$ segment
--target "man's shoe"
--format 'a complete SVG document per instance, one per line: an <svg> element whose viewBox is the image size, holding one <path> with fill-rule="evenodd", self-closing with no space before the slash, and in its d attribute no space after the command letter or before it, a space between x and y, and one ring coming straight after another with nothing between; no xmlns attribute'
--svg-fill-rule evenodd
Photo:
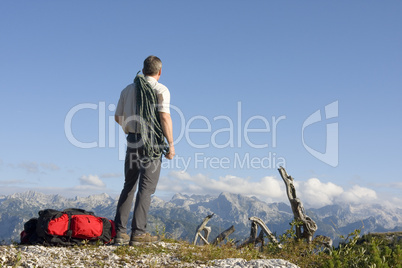
<svg viewBox="0 0 402 268"><path fill-rule="evenodd" d="M130 236L128 234L124 233L117 233L117 234L114 240L114 244L119 245L121 245L128 244L130 240Z"/></svg>
<svg viewBox="0 0 402 268"><path fill-rule="evenodd" d="M148 233L144 233L144 234L133 236L131 236L130 245L131 246L135 245L136 243L151 242L155 242L159 240L159 237L157 236L152 236Z"/></svg>

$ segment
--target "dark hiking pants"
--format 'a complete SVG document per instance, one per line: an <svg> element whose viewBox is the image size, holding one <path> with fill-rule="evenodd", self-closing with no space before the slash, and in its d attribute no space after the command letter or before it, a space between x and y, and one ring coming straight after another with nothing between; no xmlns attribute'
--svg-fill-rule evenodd
<svg viewBox="0 0 402 268"><path fill-rule="evenodd" d="M132 235L140 235L146 232L147 222L147 217L151 201L151 195L155 193L156 187L159 179L161 166L161 159L144 161L145 157L141 144L141 139L140 135L130 133L127 138L128 145L126 153L125 164L125 183L118 202L115 219L116 229L117 233L126 233L128 220L137 186L138 184L138 189L135 202L132 224Z"/></svg>

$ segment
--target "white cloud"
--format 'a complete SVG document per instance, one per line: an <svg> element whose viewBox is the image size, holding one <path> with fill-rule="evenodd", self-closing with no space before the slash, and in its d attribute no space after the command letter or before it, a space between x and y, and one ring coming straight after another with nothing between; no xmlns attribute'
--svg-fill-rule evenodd
<svg viewBox="0 0 402 268"><path fill-rule="evenodd" d="M23 161L15 165L11 163L7 165L12 168L16 168L24 170L28 173L35 174L41 172L41 173L45 173L45 171L53 171L60 170L60 167L53 163L42 163L38 164L37 162L33 161ZM1 166L1 161L0 164Z"/></svg>
<svg viewBox="0 0 402 268"><path fill-rule="evenodd" d="M38 173L39 171L39 165L35 162L30 161L26 161L18 164L17 167L24 170L29 173Z"/></svg>
<svg viewBox="0 0 402 268"><path fill-rule="evenodd" d="M340 186L337 185L331 182L324 183L316 178L312 178L304 182L302 181L294 183L296 188L297 195L307 207L314 207L319 208L328 205L343 203L365 203L369 202L372 203L377 201L377 194L374 190L356 185L352 186L352 188L346 190Z"/></svg>
<svg viewBox="0 0 402 268"><path fill-rule="evenodd" d="M81 186L85 186L100 187L104 187L106 186L104 182L96 175L87 175L89 176L84 175L79 178Z"/></svg>
<svg viewBox="0 0 402 268"><path fill-rule="evenodd" d="M354 185L351 189L343 193L340 197L340 202L353 203L357 203L372 202L376 200L377 199L377 195L375 191L371 189L363 187L356 185Z"/></svg>
<svg viewBox="0 0 402 268"><path fill-rule="evenodd" d="M100 177L101 178L119 178L123 176L123 174L121 173L103 173L105 174L101 174Z"/></svg>
<svg viewBox="0 0 402 268"><path fill-rule="evenodd" d="M330 182L326 183L322 183L319 179L315 178L311 178L305 182L301 181L299 182L294 182L296 189L297 197L302 200L302 202L311 207L321 207L326 205L330 205L334 203L334 199L336 198L344 192L343 188L334 184Z"/></svg>
<svg viewBox="0 0 402 268"><path fill-rule="evenodd" d="M60 167L53 163L41 163L40 165L43 169L47 170L52 171L60 170Z"/></svg>
<svg viewBox="0 0 402 268"><path fill-rule="evenodd" d="M258 181L254 181L249 179L230 175L214 179L202 174L191 175L186 172L173 171L167 177L161 178L157 190L171 193L202 194L211 194L216 195L222 192L228 192L252 196L256 196L262 200L269 202L288 202L283 181L273 177L264 177ZM331 182L322 182L317 178L312 178L305 181L294 181L297 197L301 200L305 207L316 207L316 208L339 203L351 203L374 202L378 201L377 194L374 190L356 185L351 188L346 190L342 187Z"/></svg>
<svg viewBox="0 0 402 268"><path fill-rule="evenodd" d="M390 187L393 188L402 189L402 182L394 182L396 183L392 183Z"/></svg>
<svg viewBox="0 0 402 268"><path fill-rule="evenodd" d="M158 186L158 195L170 196L176 193L195 194L206 194L217 195L223 192L227 192L251 196L255 196L260 199L267 202L284 202L289 204L285 189L285 185L280 177L267 176L257 180L230 175L217 178L212 178L204 174L191 175L187 172L173 171L168 174L168 176L160 178ZM306 208L311 207L321 207L327 205L346 203L381 203L388 202L390 206L398 206L401 202L398 193L398 187L392 188L392 192L388 193L380 190L376 191L359 185L355 185L349 188L344 188L331 182L323 182L316 178L311 178L306 181L294 180L297 196L302 202ZM96 175L84 175L79 178L79 185L66 188L54 188L54 190L64 194L75 195L84 195L103 192L107 192L112 194L116 194L117 190L107 188L101 178L114 177L114 174L104 174L100 176ZM46 190L48 189L40 186L33 187L26 184L30 181L24 180L3 180L0 180L2 194L24 188L29 189ZM29 161L25 167L30 168ZM47 190L51 192L51 187ZM36 164L31 167L35 168Z"/></svg>
<svg viewBox="0 0 402 268"><path fill-rule="evenodd" d="M158 186L158 190L174 193L178 192L192 194L218 194L222 192L229 192L239 194L256 196L267 201L271 201L274 199L278 199L285 200L286 196L283 183L274 177L265 177L258 181L253 181L249 179L230 175L213 179L203 174L199 174L192 176L188 173L174 171L169 173L169 177L161 178Z"/></svg>

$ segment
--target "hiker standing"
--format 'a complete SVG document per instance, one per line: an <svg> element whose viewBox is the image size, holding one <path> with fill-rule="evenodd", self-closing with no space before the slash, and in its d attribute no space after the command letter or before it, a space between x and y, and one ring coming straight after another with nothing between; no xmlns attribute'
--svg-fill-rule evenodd
<svg viewBox="0 0 402 268"><path fill-rule="evenodd" d="M143 75L137 75L133 83L122 90L115 114L115 119L127 135L127 148L124 168L125 174L125 182L118 202L115 219L116 233L115 244L142 242L151 242L159 240L157 236L152 236L146 232L147 218L151 200L151 195L155 192L160 174L162 153L168 159L172 159L175 154L173 142L172 123L170 112L170 93L167 87L158 82L161 75L162 63L157 56L150 56L145 59L143 66ZM130 237L127 233L127 223L137 185L138 184ZM168 145L164 142L166 137Z"/></svg>

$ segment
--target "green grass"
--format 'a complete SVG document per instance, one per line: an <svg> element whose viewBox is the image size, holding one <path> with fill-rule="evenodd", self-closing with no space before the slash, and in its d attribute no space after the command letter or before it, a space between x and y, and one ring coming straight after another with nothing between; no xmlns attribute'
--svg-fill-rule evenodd
<svg viewBox="0 0 402 268"><path fill-rule="evenodd" d="M207 245L199 246L195 246L184 241L175 241L170 238L167 242L175 244L171 250L157 244L152 246L145 244L138 247L123 246L116 249L115 254L122 256L128 256L136 258L140 258L145 255L156 255L164 253L168 253L183 262L188 263L206 264L211 261L216 259L237 258L242 258L248 261L254 259L283 259L296 264L301 267L334 267L338 268L345 267L381 267L385 268L392 267L401 268L402 258L401 241L390 240L389 236L383 237L380 235L367 235L360 238L360 230L356 230L346 237L340 237L343 241L338 248L326 249L318 239L310 243L295 238L294 225L292 223L292 228L278 238L284 248L280 249L272 243L266 243L262 248L251 244L243 248L239 249L229 240L224 244L220 246Z"/></svg>
<svg viewBox="0 0 402 268"><path fill-rule="evenodd" d="M207 245L193 245L188 242L175 240L162 234L162 243L151 244L147 243L136 246L120 246L115 248L114 252L119 258L116 262L116 267L142 260L147 261L147 266L152 267L162 266L151 258L167 254L178 261L170 266L177 267L184 263L207 264L216 259L241 258L248 261L254 259L283 259L295 264L302 268L307 267L329 267L333 268L352 267L386 268L391 267L402 268L402 242L399 238L401 233L371 234L360 236L360 230L356 230L346 237L341 237L343 242L336 248L329 250L324 248L317 238L312 243L308 243L303 240L297 240L295 234L295 225L293 222L290 229L276 239L282 244L282 249L264 239L264 246L251 244L239 249L232 240L227 240L219 246ZM0 267L16 267L21 265L21 251L14 256L9 256L5 263L0 262ZM101 244L84 244L84 245L72 247L72 249L96 251ZM105 266L101 257L96 263L99 268ZM64 260L64 265L68 264L69 260Z"/></svg>

